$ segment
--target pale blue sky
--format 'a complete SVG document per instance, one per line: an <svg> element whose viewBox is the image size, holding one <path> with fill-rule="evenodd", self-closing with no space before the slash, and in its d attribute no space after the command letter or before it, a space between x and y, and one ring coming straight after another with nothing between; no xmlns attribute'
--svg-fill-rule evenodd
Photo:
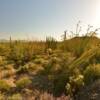
<svg viewBox="0 0 100 100"><path fill-rule="evenodd" d="M80 19L84 25L82 26L90 24L94 26L95 27L100 27L100 0L0 0L0 38L9 38L10 36L10 35L14 38L20 38L18 39L33 38L43 39L47 36L51 36L50 35L59 39L64 30L74 31L75 29L76 24Z"/></svg>

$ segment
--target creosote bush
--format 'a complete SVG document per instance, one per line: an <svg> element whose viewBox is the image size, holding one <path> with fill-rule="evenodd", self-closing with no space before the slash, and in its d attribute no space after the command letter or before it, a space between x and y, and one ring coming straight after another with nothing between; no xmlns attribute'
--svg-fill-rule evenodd
<svg viewBox="0 0 100 100"><path fill-rule="evenodd" d="M6 92L10 90L11 88L11 86L4 80L0 80L0 91L5 91Z"/></svg>
<svg viewBox="0 0 100 100"><path fill-rule="evenodd" d="M95 80L100 78L100 64L95 64L97 65L93 64L95 65L90 65L86 68L84 72L85 82L88 84L90 84L95 81Z"/></svg>
<svg viewBox="0 0 100 100"><path fill-rule="evenodd" d="M17 79L16 85L18 89L21 89L29 86L32 82L28 77L24 77L22 78L18 80Z"/></svg>
<svg viewBox="0 0 100 100"><path fill-rule="evenodd" d="M21 94L17 93L18 94L14 94L11 96L9 96L7 100L23 100Z"/></svg>

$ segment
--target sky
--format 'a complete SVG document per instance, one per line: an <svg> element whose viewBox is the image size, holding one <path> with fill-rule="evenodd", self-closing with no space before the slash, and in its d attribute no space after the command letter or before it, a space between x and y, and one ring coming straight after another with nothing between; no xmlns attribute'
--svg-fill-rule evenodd
<svg viewBox="0 0 100 100"><path fill-rule="evenodd" d="M99 28L100 26L100 0L0 0L0 39L9 39L10 36L15 39L45 39L46 36L52 36L55 38L60 39L61 36L65 30L71 31L75 31L76 25L79 20L80 20L82 24L83 30L86 30L83 28L88 26L88 24L95 26L93 27L95 28Z"/></svg>

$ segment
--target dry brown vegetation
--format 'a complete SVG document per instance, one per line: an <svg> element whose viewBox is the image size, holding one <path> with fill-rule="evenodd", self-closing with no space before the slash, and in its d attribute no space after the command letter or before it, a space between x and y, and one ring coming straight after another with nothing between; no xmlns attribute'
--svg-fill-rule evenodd
<svg viewBox="0 0 100 100"><path fill-rule="evenodd" d="M94 100L99 100L100 94L100 81L99 83L100 75L100 39L94 36L85 36L81 37L74 37L71 39L58 42L53 38L50 37L45 40L47 41L12 41L10 38L10 41L6 42L1 42L0 45L0 100L90 100L90 97L93 96ZM93 91L95 92L90 92L90 95L87 96L87 92L92 91ZM99 91L95 91L97 86ZM84 99L82 99L82 96L84 96ZM93 85L90 84L92 83Z"/></svg>

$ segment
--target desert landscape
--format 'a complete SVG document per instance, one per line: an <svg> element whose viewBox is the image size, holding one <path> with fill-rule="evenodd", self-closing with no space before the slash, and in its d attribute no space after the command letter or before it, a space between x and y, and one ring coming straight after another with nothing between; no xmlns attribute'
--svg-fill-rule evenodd
<svg viewBox="0 0 100 100"><path fill-rule="evenodd" d="M100 100L100 0L0 0L0 100Z"/></svg>
<svg viewBox="0 0 100 100"><path fill-rule="evenodd" d="M99 100L100 96L100 40L99 38L95 36L94 32L92 32L90 36L90 33L85 35L85 36L80 37L76 37L76 36L70 39L65 39L65 36L63 41L57 41L52 37L48 37L47 36L46 41L15 41L10 38L10 41L0 42L0 100Z"/></svg>

